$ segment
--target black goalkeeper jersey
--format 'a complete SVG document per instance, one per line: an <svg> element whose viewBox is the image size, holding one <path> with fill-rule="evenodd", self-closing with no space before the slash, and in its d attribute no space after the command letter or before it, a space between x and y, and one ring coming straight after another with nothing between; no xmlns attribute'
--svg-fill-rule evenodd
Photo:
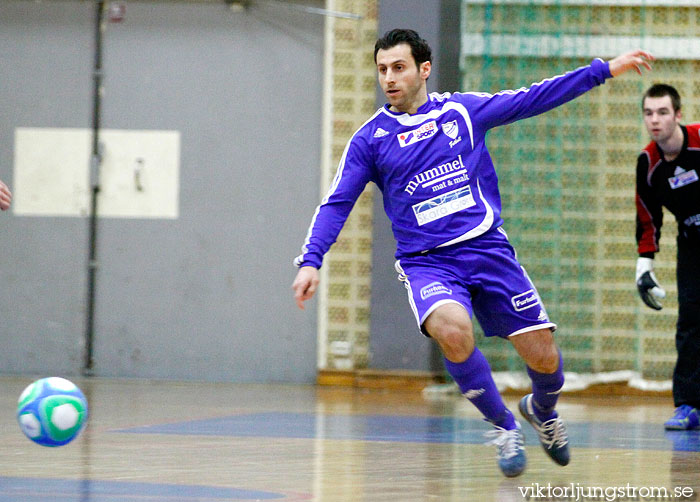
<svg viewBox="0 0 700 502"><path fill-rule="evenodd" d="M656 142L649 143L639 155L636 172L636 237L638 245L638 251L641 256L653 257L659 249L659 240L663 219L662 206L666 207L676 218L680 234L691 239L700 241L700 123L681 126L684 136L684 143L681 151L675 159L668 162L664 160L662 152Z"/></svg>

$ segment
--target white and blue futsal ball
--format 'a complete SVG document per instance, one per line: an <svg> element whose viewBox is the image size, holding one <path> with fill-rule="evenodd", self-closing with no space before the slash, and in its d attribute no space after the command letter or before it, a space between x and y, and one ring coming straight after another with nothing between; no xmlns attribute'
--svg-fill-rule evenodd
<svg viewBox="0 0 700 502"><path fill-rule="evenodd" d="M87 421L88 411L87 401L81 390L72 382L66 379L58 377L50 377L37 380L25 388L19 398L17 410L17 418L22 432L34 442L43 446L52 447L65 445L78 436Z"/></svg>

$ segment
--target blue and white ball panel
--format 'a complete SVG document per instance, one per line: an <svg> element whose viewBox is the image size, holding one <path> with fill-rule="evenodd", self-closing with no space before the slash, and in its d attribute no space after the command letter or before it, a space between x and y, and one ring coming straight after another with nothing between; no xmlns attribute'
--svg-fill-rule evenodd
<svg viewBox="0 0 700 502"><path fill-rule="evenodd" d="M17 411L17 420L23 433L34 442L43 446L62 446L72 441L82 431L87 419L87 401L81 390L71 381L58 377L51 377L38 380L26 387L19 397Z"/></svg>

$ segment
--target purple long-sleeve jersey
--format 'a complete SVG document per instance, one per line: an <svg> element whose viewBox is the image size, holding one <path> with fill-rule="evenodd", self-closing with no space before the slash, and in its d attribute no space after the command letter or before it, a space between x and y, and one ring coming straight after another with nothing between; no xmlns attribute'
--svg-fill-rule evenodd
<svg viewBox="0 0 700 502"><path fill-rule="evenodd" d="M391 112L386 104L357 130L346 145L334 181L313 217L301 254L293 260L295 265L320 267L324 256L336 239L354 204L368 182L373 181L382 192L385 211L390 220L397 245L396 258L471 239L501 225L501 203L496 172L485 144L485 136L489 129L542 113L569 101L611 78L608 63L596 58L590 65L517 90L502 91L495 94L481 93L431 93L428 100L413 114Z"/></svg>

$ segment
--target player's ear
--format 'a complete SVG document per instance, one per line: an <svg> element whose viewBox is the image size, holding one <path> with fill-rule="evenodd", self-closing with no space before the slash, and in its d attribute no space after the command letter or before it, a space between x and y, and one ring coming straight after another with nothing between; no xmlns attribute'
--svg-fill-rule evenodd
<svg viewBox="0 0 700 502"><path fill-rule="evenodd" d="M430 61L426 61L420 64L420 74L423 79L427 80L430 75L431 71L431 63Z"/></svg>

